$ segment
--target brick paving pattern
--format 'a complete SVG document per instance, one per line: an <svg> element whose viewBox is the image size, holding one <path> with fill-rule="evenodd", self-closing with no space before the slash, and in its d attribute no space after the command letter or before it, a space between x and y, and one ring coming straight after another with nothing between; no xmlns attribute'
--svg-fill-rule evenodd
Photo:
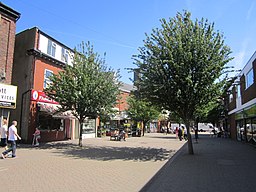
<svg viewBox="0 0 256 192"><path fill-rule="evenodd" d="M252 192L256 191L256 184L255 180L256 166L255 162L256 156L256 146L223 138L210 137L209 135L200 135L199 143L193 143L195 155L189 155L185 141L180 142L172 135L157 134L153 133L140 138L133 137L121 142L115 141L110 141L109 137L89 139L83 139L84 148L78 147L78 140L59 142L53 142L42 145L37 149L27 145L19 145L17 152L18 158L8 158L0 161L0 166L1 180L0 191L31 192L66 192L64 191L109 192L121 191L128 192L178 192L242 192Z"/></svg>
<svg viewBox="0 0 256 192"><path fill-rule="evenodd" d="M172 159L166 163L163 167L140 192L216 192L256 192L256 186L255 178L256 170L256 146L240 142L225 138L210 137L209 135L201 135L198 143L193 145L195 154L190 156L188 153L187 147L183 147L179 152L179 155L175 156L174 160Z"/></svg>
<svg viewBox="0 0 256 192"><path fill-rule="evenodd" d="M80 148L77 140L54 142L43 144L38 148L34 148L28 145L21 144L17 149L17 159L8 158L0 161L1 184L0 191L33 192L46 192L85 191L92 192L102 191L106 192L110 191L135 192L141 189L185 143L185 141L179 142L174 135L166 135L158 133L150 133L142 137L132 137L127 139L127 141L110 141L109 137L85 139L83 141L84 147Z"/></svg>

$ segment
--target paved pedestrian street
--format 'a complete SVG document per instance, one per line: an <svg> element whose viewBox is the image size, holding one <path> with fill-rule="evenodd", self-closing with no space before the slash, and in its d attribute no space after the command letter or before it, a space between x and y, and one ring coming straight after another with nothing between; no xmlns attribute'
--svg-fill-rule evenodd
<svg viewBox="0 0 256 192"><path fill-rule="evenodd" d="M124 191L134 192L139 191L185 143L185 141L178 141L174 135L167 135L160 133L148 133L143 137L133 137L129 138L125 141L110 141L109 137L84 139L82 148L78 146L78 140L65 141L42 144L39 148L35 148L29 145L20 144L17 149L17 158L12 158L0 159L0 166L1 180L0 191L53 192L78 191L91 192L100 191L109 192L119 191L126 192Z"/></svg>

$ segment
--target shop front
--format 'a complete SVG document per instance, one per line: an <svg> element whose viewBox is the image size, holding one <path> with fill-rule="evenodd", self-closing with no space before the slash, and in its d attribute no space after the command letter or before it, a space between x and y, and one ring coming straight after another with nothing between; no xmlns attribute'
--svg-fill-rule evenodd
<svg viewBox="0 0 256 192"><path fill-rule="evenodd" d="M237 136L237 140L241 141L245 141L251 143L256 144L256 104L253 105L242 110L237 113L236 114L236 126Z"/></svg>
<svg viewBox="0 0 256 192"><path fill-rule="evenodd" d="M34 126L31 127L34 131L36 127L41 131L41 141L43 142L54 141L70 139L74 139L75 119L70 111L62 112L58 112L61 107L57 102L52 100L48 98L47 97L42 91L32 90L31 102L36 104L32 106L36 106L35 113L35 122Z"/></svg>

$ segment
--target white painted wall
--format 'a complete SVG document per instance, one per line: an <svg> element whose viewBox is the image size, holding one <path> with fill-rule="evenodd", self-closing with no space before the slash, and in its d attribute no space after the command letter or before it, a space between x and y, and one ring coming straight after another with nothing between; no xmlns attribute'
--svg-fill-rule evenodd
<svg viewBox="0 0 256 192"><path fill-rule="evenodd" d="M40 34L39 37L39 51L41 51L43 53L47 54L48 42L48 38L42 34ZM55 56L54 58L62 62L64 62L61 60L62 54L61 56L62 52L62 48L64 46L61 46L57 41L52 40L56 45L56 49ZM74 65L72 64L73 60L73 57L74 53L73 53L70 48L69 50L68 50L70 54L68 56L68 65ZM67 48L65 47L64 47L65 49ZM49 56L53 57L50 55L49 55Z"/></svg>

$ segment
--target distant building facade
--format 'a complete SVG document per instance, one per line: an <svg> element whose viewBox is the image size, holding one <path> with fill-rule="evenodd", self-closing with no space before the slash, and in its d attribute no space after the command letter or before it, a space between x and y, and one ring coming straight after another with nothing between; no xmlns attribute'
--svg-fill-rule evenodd
<svg viewBox="0 0 256 192"><path fill-rule="evenodd" d="M12 80L13 60L14 48L16 28L16 22L20 17L20 13L5 5L0 2L0 125L2 125L2 120L5 119L9 120L9 115L11 110L16 110L16 103L17 87L12 85L11 80Z"/></svg>
<svg viewBox="0 0 256 192"><path fill-rule="evenodd" d="M134 90L134 86L130 84L125 83L121 83L121 85L119 89L120 93L117 97L116 106L114 106L114 108L116 111L116 115L112 117L111 122L111 127L114 128L119 128L128 122L129 118L127 112L126 112L129 107L127 100L130 95L132 90Z"/></svg>

